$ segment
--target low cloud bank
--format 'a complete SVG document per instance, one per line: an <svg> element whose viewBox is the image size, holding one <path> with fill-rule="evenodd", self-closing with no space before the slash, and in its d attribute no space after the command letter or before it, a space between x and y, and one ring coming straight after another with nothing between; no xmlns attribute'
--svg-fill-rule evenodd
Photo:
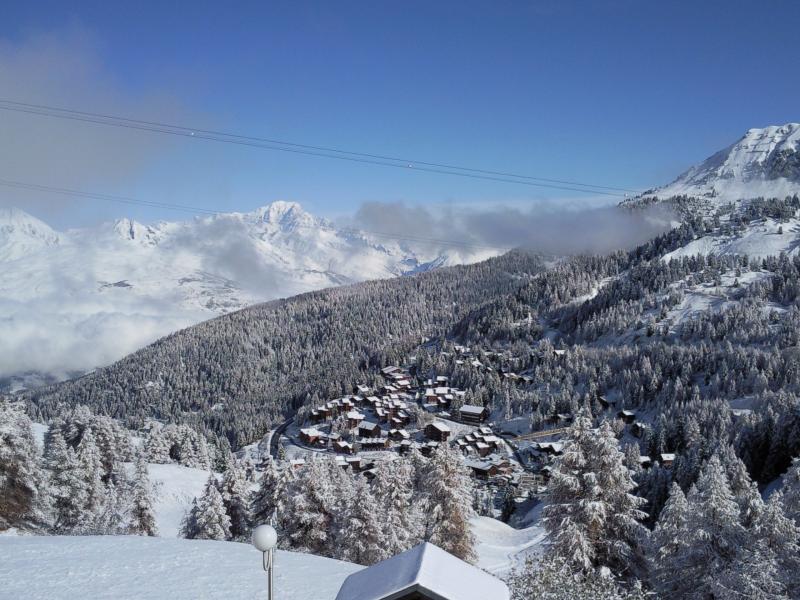
<svg viewBox="0 0 800 600"><path fill-rule="evenodd" d="M598 254L635 247L670 229L676 217L666 207L656 206L634 210L612 206L595 207L582 210L539 205L526 209L499 207L495 208L431 210L420 206L411 206L401 203L368 202L361 206L353 220L354 225L369 231L412 238L425 238L429 244L436 245L438 240L469 245L503 249L520 247L547 254L561 255ZM443 250L449 244L441 243Z"/></svg>

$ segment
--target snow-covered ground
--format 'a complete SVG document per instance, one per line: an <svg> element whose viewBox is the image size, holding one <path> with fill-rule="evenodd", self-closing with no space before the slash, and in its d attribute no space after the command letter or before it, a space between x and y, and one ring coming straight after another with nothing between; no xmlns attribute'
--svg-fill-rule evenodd
<svg viewBox="0 0 800 600"><path fill-rule="evenodd" d="M209 475L208 471L171 464L148 464L148 470L151 481L155 487L155 496L154 509L159 536L175 538L179 535L180 526L185 513L190 509L193 498L200 496Z"/></svg>
<svg viewBox="0 0 800 600"><path fill-rule="evenodd" d="M726 236L715 233L700 237L690 242L686 245L664 256L665 261L683 256L706 255L746 255L756 258L763 258L769 256L776 256L783 252L792 255L797 254L800 243L800 220L794 218L782 223L768 218L751 223L741 234ZM778 233L781 227L784 233Z"/></svg>
<svg viewBox="0 0 800 600"><path fill-rule="evenodd" d="M166 599L171 600L260 600L266 597L266 580L261 563L261 554L249 545L240 543L122 536L88 537L68 536L0 536L0 600L73 600L77 598L100 600ZM310 555L279 551L276 556L275 571L276 600L334 600L342 581L361 566Z"/></svg>
<svg viewBox="0 0 800 600"><path fill-rule="evenodd" d="M489 517L474 517L470 522L477 541L478 566L491 573L501 576L507 573L525 559L528 555L540 552L546 534L543 528L537 525L522 529L515 529L505 523Z"/></svg>

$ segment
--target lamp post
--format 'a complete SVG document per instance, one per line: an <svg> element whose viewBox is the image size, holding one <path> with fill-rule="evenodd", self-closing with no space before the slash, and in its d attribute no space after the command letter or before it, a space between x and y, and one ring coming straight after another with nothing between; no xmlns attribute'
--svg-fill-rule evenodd
<svg viewBox="0 0 800 600"><path fill-rule="evenodd" d="M268 573L268 591L267 600L273 600L273 578L274 550L277 544L277 532L273 526L264 524L255 528L252 535L252 543L263 555L262 561L263 569Z"/></svg>

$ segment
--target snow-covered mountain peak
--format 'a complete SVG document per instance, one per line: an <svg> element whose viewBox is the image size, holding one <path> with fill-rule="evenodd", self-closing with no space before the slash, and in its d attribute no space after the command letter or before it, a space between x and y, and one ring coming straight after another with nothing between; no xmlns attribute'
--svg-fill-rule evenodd
<svg viewBox="0 0 800 600"><path fill-rule="evenodd" d="M669 185L656 189L651 195L662 197L685 195L729 201L762 196L782 196L800 192L800 123L788 123L783 125L749 129L737 142L713 155L704 161L690 168Z"/></svg>
<svg viewBox="0 0 800 600"><path fill-rule="evenodd" d="M118 236L126 240L143 242L147 243L156 243L154 238L156 231L151 227L143 224L129 218L122 218L116 220L113 224L113 229Z"/></svg>
<svg viewBox="0 0 800 600"><path fill-rule="evenodd" d="M305 211L299 203L287 201L275 201L265 206L260 207L251 213L252 217L258 222L276 226L285 231L292 231L300 227L310 227L317 226L323 222Z"/></svg>
<svg viewBox="0 0 800 600"><path fill-rule="evenodd" d="M60 235L41 220L18 208L0 208L0 260L7 260L17 258L28 252L44 247L58 245Z"/></svg>

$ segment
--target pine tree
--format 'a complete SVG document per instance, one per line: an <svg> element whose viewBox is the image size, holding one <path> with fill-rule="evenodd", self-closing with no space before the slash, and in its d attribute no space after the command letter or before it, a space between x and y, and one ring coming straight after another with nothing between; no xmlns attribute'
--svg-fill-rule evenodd
<svg viewBox="0 0 800 600"><path fill-rule="evenodd" d="M792 465L784 477L782 487L783 497L786 513L795 523L800 528L800 457L794 459Z"/></svg>
<svg viewBox="0 0 800 600"><path fill-rule="evenodd" d="M81 522L78 527L84 533L103 533L97 529L97 523L103 510L103 505L105 498L105 490L102 479L103 467L99 451L95 443L92 431L87 427L84 431L77 448L77 468L85 490L85 501L81 517Z"/></svg>
<svg viewBox="0 0 800 600"><path fill-rule="evenodd" d="M627 589L612 578L595 571L575 571L574 566L561 556L549 555L542 558L528 558L524 564L513 571L509 580L509 586L511 590L511 600L646 600L652 596L644 591L636 581Z"/></svg>
<svg viewBox="0 0 800 600"><path fill-rule="evenodd" d="M647 516L639 508L645 501L630 493L636 486L625 464L625 455L620 451L611 426L606 420L597 431L591 429L591 420L586 412L581 412L571 427L561 456L554 461L546 505L543 512L545 526L550 536L550 553L562 557L577 567L587 571L604 565L620 574L632 567L641 568L640 546L647 531L639 522Z"/></svg>
<svg viewBox="0 0 800 600"><path fill-rule="evenodd" d="M713 598L720 593L718 586L738 566L739 551L751 541L740 521L740 511L720 460L715 454L703 467L696 483L687 496L688 516L680 535L685 542L677 551L672 561L664 566L684 575L673 583L672 590L675 597Z"/></svg>
<svg viewBox="0 0 800 600"><path fill-rule="evenodd" d="M338 541L343 551L339 558L361 565L371 565L392 555L384 543L384 530L380 521L381 515L381 508L370 490L365 478L359 477L353 481L353 502L347 512L341 537Z"/></svg>
<svg viewBox="0 0 800 600"><path fill-rule="evenodd" d="M412 504L413 490L413 468L408 460L400 458L396 460L383 462L376 470L376 475L372 483L372 491L376 499L382 515L383 531L382 543L387 557L393 556L411 548L421 539L421 526L417 507Z"/></svg>
<svg viewBox="0 0 800 600"><path fill-rule="evenodd" d="M284 493L286 481L291 469L287 467L283 474L279 472L271 456L267 462L266 467L259 481L258 488L252 493L251 504L252 521L256 524L266 524L270 523L275 512L279 510Z"/></svg>
<svg viewBox="0 0 800 600"><path fill-rule="evenodd" d="M249 490L242 470L237 464L232 464L225 473L222 480L220 490L226 513L230 520L230 534L232 539L242 541L246 539L251 526L251 516L248 502Z"/></svg>
<svg viewBox="0 0 800 600"><path fill-rule="evenodd" d="M225 512L222 498L217 488L216 480L213 473L206 483L203 494L199 499L195 499L191 510L184 520L181 531L183 537L191 539L225 540L230 538L230 520Z"/></svg>
<svg viewBox="0 0 800 600"><path fill-rule="evenodd" d="M283 534L282 543L285 547L302 552L326 556L332 556L331 550L334 546L333 540L340 529L340 520L345 513L338 510L340 494L337 490L347 483L341 478L341 469L331 461L314 458L308 462L291 481L287 489L284 509L278 514L280 528Z"/></svg>
<svg viewBox="0 0 800 600"><path fill-rule="evenodd" d="M68 447L60 431L53 431L51 435L48 449L47 466L50 472L51 487L53 500L54 520L54 528L57 533L74 533L82 523L88 496L86 490L82 471L79 468L77 458L72 448Z"/></svg>
<svg viewBox="0 0 800 600"><path fill-rule="evenodd" d="M43 525L48 519L50 496L46 475L41 468L39 451L32 432L30 420L19 406L8 404L0 400L0 530L10 527L26 527Z"/></svg>
<svg viewBox="0 0 800 600"><path fill-rule="evenodd" d="M135 535L158 536L153 505L153 487L150 482L147 464L143 452L138 452L136 457L134 477L131 486L132 503L128 533Z"/></svg>
<svg viewBox="0 0 800 600"><path fill-rule="evenodd" d="M423 473L424 508L426 512L425 539L465 561L475 562L476 558L474 547L475 539L470 528L469 519L473 515L471 503L473 495L473 485L460 452L454 449L448 444L444 443L434 452Z"/></svg>
<svg viewBox="0 0 800 600"><path fill-rule="evenodd" d="M649 553L650 563L649 568L652 587L665 597L670 597L676 579L682 578L681 572L675 570L672 565L678 552L682 550L686 542L684 538L689 508L685 495L678 484L673 482L668 499L661 512L652 534L649 546Z"/></svg>

